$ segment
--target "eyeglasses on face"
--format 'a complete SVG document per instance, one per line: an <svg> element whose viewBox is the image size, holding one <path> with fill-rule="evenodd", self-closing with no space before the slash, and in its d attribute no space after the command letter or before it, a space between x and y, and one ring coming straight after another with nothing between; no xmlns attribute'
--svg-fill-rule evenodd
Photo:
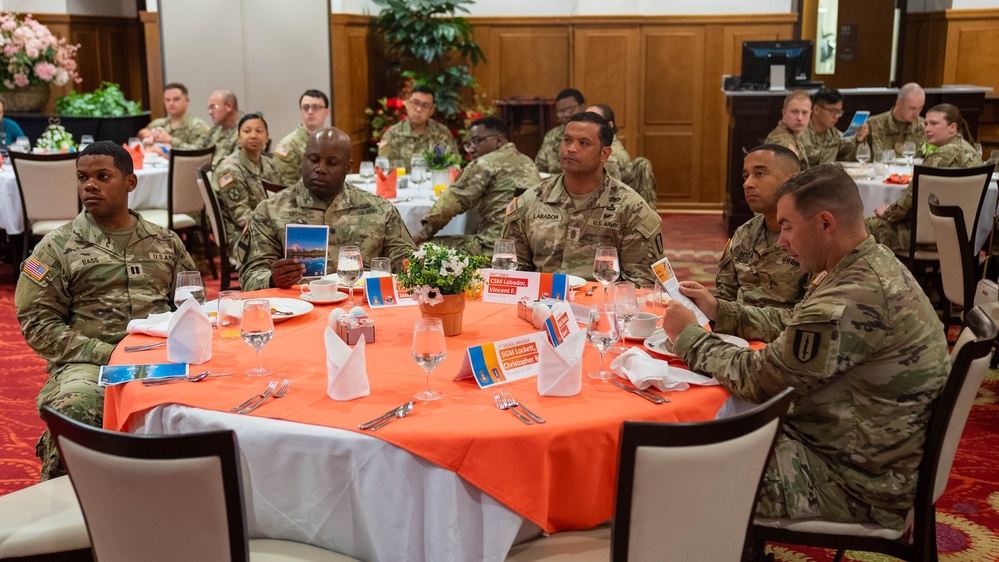
<svg viewBox="0 0 999 562"><path fill-rule="evenodd" d="M220 104L209 104L207 110L210 112L218 109L221 107Z"/></svg>
<svg viewBox="0 0 999 562"><path fill-rule="evenodd" d="M416 109L423 110L428 110L434 106L434 104L420 101L412 98L407 101L409 105Z"/></svg>
<svg viewBox="0 0 999 562"><path fill-rule="evenodd" d="M838 118L844 115L845 111L841 109L835 109L822 105L815 106L818 107L828 112Z"/></svg>
<svg viewBox="0 0 999 562"><path fill-rule="evenodd" d="M565 116L571 116L579 107L578 103L570 106L568 106L561 109L556 109L556 115L560 117Z"/></svg>
<svg viewBox="0 0 999 562"><path fill-rule="evenodd" d="M478 136L472 137L467 140L464 146L468 150L477 146L489 138L497 137L499 134L491 134L493 135Z"/></svg>
<svg viewBox="0 0 999 562"><path fill-rule="evenodd" d="M314 104L303 104L300 108L302 112L308 113L311 112L318 112L324 109L326 109L326 105Z"/></svg>

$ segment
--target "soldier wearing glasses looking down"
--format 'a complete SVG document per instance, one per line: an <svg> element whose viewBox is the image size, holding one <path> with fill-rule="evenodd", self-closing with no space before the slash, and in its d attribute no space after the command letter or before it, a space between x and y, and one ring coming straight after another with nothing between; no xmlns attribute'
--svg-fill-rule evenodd
<svg viewBox="0 0 999 562"><path fill-rule="evenodd" d="M293 131L281 139L274 151L274 164L280 175L280 183L285 186L295 185L301 177L301 163L308 136L323 127L329 114L329 100L324 92L313 89L305 91L299 98L299 107L303 122Z"/></svg>
<svg viewBox="0 0 999 562"><path fill-rule="evenodd" d="M402 161L408 166L414 154L419 154L442 143L450 154L458 154L458 148L454 138L449 129L441 123L432 119L435 110L433 90L425 86L415 86L405 103L407 118L387 129L378 145L378 156L388 158L393 161Z"/></svg>

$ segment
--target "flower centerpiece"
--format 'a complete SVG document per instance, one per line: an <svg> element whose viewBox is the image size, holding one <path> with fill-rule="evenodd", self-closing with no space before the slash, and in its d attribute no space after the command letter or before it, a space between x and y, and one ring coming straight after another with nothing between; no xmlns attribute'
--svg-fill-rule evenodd
<svg viewBox="0 0 999 562"><path fill-rule="evenodd" d="M72 152L76 150L77 145L74 141L73 137L64 127L60 125L58 118L52 118L49 125L38 139L35 146L43 149L48 153L63 153Z"/></svg>
<svg viewBox="0 0 999 562"><path fill-rule="evenodd" d="M460 334L465 300L465 292L479 280L478 269L489 265L489 258L482 256L471 256L451 248L427 242L419 249L411 252L408 262L402 273L398 274L397 281L400 286L409 289L414 299L418 301L423 316L436 316L441 317L446 337Z"/></svg>
<svg viewBox="0 0 999 562"><path fill-rule="evenodd" d="M30 92L36 99L42 95L41 107L48 101L49 84L61 86L73 81L79 83L81 79L77 72L76 53L80 45L69 45L65 38L57 38L47 27L36 20L30 15L22 16L15 12L0 12L0 82L4 91L14 93L4 96L9 107L4 108L9 112L33 110L23 105L27 100L20 99L16 94Z"/></svg>
<svg viewBox="0 0 999 562"><path fill-rule="evenodd" d="M371 143L370 151L374 153L378 152L378 144L386 131L392 126L406 118L404 106L403 98L399 97L393 97L391 98L380 98L379 103L380 107L376 108L366 108L365 113L370 117L371 135L370 141Z"/></svg>
<svg viewBox="0 0 999 562"><path fill-rule="evenodd" d="M449 152L446 145L439 143L421 153L430 174L435 195L438 196L452 183L452 168L459 169L463 161L460 155Z"/></svg>

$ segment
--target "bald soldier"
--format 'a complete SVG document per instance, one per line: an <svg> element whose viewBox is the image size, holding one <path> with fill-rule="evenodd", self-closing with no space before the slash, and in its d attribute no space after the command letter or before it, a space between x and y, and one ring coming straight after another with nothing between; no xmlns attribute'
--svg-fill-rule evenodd
<svg viewBox="0 0 999 562"><path fill-rule="evenodd" d="M767 135L764 144L774 144L786 147L797 155L803 170L815 164L809 161L808 148L812 143L808 127L812 111L812 103L810 95L805 90L795 90L786 95L783 104L781 122Z"/></svg>
<svg viewBox="0 0 999 562"><path fill-rule="evenodd" d="M351 166L351 141L347 134L337 128L323 128L309 136L301 166L301 178L296 184L261 202L250 216L249 226L240 241L240 286L245 291L274 287L288 288L302 280L306 267L295 259L285 257L285 227L289 224L328 225L328 259L336 260L340 246L359 246L365 265L376 257L390 257L394 270L401 270L403 261L414 247L413 241L398 212L392 204L383 198L345 184L344 180Z"/></svg>
<svg viewBox="0 0 999 562"><path fill-rule="evenodd" d="M757 307L773 306L783 308L793 308L803 297L808 276L786 250L777 244L780 232L774 195L781 184L801 172L798 157L787 148L777 145L762 145L753 149L745 156L743 171L745 197L750 208L756 215L736 230L724 252L719 265L714 294L717 299Z"/></svg>
<svg viewBox="0 0 999 562"><path fill-rule="evenodd" d="M566 273L592 280L595 251L598 246L610 246L617 249L621 271L621 279L652 287L655 279L649 266L664 256L660 217L633 189L605 174L603 166L611 152L612 133L608 122L596 113L584 112L571 117L565 127L560 154L563 172L530 189L510 204L502 237L515 240L519 268L523 270Z"/></svg>
<svg viewBox="0 0 999 562"><path fill-rule="evenodd" d="M47 405L80 422L95 427L102 427L104 399L103 387L98 386L100 366L107 364L116 345L125 337L128 321L171 310L173 288L178 272L197 269L176 234L146 221L128 209L128 193L135 189L137 180L128 151L112 141L100 141L87 146L77 158L77 191L85 209L75 219L45 236L22 266L15 293L17 316L27 344L46 360L49 377L37 397L38 408ZM64 474L55 444L46 430L35 449L42 462L41 478L45 480Z"/></svg>
<svg viewBox="0 0 999 562"><path fill-rule="evenodd" d="M693 313L675 300L667 305L663 329L675 343L676 353L694 370L714 377L736 397L760 404L790 386L798 391L764 478L756 515L773 518L814 519L853 523L873 522L900 532L913 502L927 424L934 405L951 367L942 324L916 280L886 247L877 244L864 228L863 205L854 182L839 165L817 166L787 181L776 193L778 223L781 227L780 243L804 270L816 275L802 301L795 309L757 308L715 299L706 291L688 286L682 289L723 331L769 343L764 349L752 350L731 345L697 325Z"/></svg>
<svg viewBox="0 0 999 562"><path fill-rule="evenodd" d="M925 121L920 115L925 104L925 94L922 88L916 83L907 83L900 88L895 105L888 111L871 117L868 121L872 151L872 158L876 160L886 149L893 149L897 156L901 157L904 142L913 141L918 151L926 141L925 128Z"/></svg>
<svg viewBox="0 0 999 562"><path fill-rule="evenodd" d="M237 98L233 92L224 89L212 92L208 99L208 112L213 122L213 126L205 136L195 141L173 144L172 148L187 150L202 149L214 146L215 150L212 161L213 168L217 166L220 162L238 148L238 124L240 117Z"/></svg>
<svg viewBox="0 0 999 562"><path fill-rule="evenodd" d="M508 140L506 124L494 117L485 117L471 123L465 148L473 161L461 171L454 183L444 190L422 221L422 227L415 237L415 243L420 244L430 239L454 217L472 208L476 209L478 220L476 233L469 235L456 235L433 238L433 242L454 247L461 247L471 254L492 256L495 240L499 238L503 230L506 206L515 198L517 188L524 190L540 183L541 179L532 160L519 152L514 144Z"/></svg>

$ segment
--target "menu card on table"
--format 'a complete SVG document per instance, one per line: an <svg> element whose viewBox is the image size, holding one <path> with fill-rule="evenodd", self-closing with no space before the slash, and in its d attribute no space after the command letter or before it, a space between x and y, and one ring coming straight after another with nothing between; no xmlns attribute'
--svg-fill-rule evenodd
<svg viewBox="0 0 999 562"><path fill-rule="evenodd" d="M543 331L468 348L455 380L474 377L480 388L485 388L490 386L537 375L539 366L539 349L547 340L557 348L570 334L580 330L567 303L560 303L552 308L552 314L546 322Z"/></svg>
<svg viewBox="0 0 999 562"><path fill-rule="evenodd" d="M486 283L482 298L483 302L515 304L524 297L534 300L541 298L550 298L558 300L565 300L571 290L566 274L483 269L479 271Z"/></svg>
<svg viewBox="0 0 999 562"><path fill-rule="evenodd" d="M668 258L665 257L660 260L652 264L651 269L661 283L671 299L676 300L694 312L698 323L703 326L711 321L704 314L690 299L681 293L679 283L669 262Z"/></svg>
<svg viewBox="0 0 999 562"><path fill-rule="evenodd" d="M110 386L143 379L162 378L186 377L189 373L189 365L185 363L167 363L163 364L129 365L104 365L100 367L99 386Z"/></svg>
<svg viewBox="0 0 999 562"><path fill-rule="evenodd" d="M304 278L315 277L320 277L327 274L327 259L329 227L324 225L287 224L285 235L285 258L293 258L305 266Z"/></svg>

